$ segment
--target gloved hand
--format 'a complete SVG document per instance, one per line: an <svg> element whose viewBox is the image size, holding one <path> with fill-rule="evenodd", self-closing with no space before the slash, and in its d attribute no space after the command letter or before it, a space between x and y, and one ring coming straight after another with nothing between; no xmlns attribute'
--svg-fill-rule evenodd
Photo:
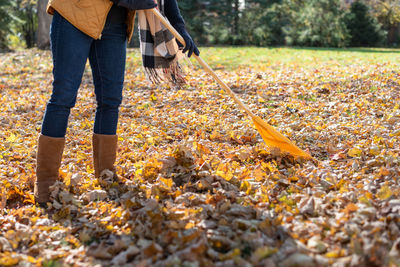
<svg viewBox="0 0 400 267"><path fill-rule="evenodd" d="M154 0L111 0L113 3L119 6L121 6L131 10L140 10L151 9L157 6L157 5Z"/></svg>
<svg viewBox="0 0 400 267"><path fill-rule="evenodd" d="M174 27L183 38L185 42L186 46L184 47L183 52L184 54L187 50L188 52L188 57L192 57L191 56L193 53L198 56L200 55L200 52L195 44L193 40L189 34L186 30L184 26L179 24L180 25L175 25ZM182 45L179 41L177 41L179 46L182 47L183 47L183 43Z"/></svg>

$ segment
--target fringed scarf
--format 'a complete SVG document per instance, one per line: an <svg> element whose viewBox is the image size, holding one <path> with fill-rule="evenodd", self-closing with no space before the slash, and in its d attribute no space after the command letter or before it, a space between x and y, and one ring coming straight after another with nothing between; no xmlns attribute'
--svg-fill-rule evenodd
<svg viewBox="0 0 400 267"><path fill-rule="evenodd" d="M176 85L186 83L180 66L178 61L183 55L179 48L173 35L159 20L150 10L137 10L139 28L140 46L144 68L147 76L149 80L156 84L163 80L166 80ZM158 0L158 7L164 16L164 0Z"/></svg>

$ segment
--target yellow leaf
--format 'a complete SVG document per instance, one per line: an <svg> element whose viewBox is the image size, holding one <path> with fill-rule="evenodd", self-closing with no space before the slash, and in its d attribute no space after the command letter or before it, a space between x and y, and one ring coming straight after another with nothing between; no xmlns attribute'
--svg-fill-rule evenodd
<svg viewBox="0 0 400 267"><path fill-rule="evenodd" d="M397 130L395 131L390 135L398 137L400 136L400 130Z"/></svg>
<svg viewBox="0 0 400 267"><path fill-rule="evenodd" d="M64 178L64 183L68 188L71 184L72 173L68 173Z"/></svg>
<svg viewBox="0 0 400 267"><path fill-rule="evenodd" d="M193 222L190 222L185 225L185 229L190 229L196 226L195 225Z"/></svg>
<svg viewBox="0 0 400 267"><path fill-rule="evenodd" d="M252 189L250 183L247 181L243 181L241 184L240 189L241 191L245 191L247 193L245 194L250 194Z"/></svg>
<svg viewBox="0 0 400 267"><path fill-rule="evenodd" d="M10 255L1 255L0 258L0 266L13 266L19 263L19 258L15 257L13 257Z"/></svg>
<svg viewBox="0 0 400 267"><path fill-rule="evenodd" d="M264 181L265 179L265 172L263 171L259 168L257 168L254 172L254 174L253 174L255 178L256 181L261 182L259 181Z"/></svg>
<svg viewBox="0 0 400 267"><path fill-rule="evenodd" d="M75 237L71 235L68 235L65 239L65 241L71 244L76 248L80 246L80 244L79 240Z"/></svg>
<svg viewBox="0 0 400 267"><path fill-rule="evenodd" d="M387 168L383 167L381 167L379 174L379 176L386 176L391 174L391 173Z"/></svg>
<svg viewBox="0 0 400 267"><path fill-rule="evenodd" d="M83 160L87 159L87 154L81 151L77 151L76 156L78 160Z"/></svg>
<svg viewBox="0 0 400 267"><path fill-rule="evenodd" d="M345 252L344 254L344 250L336 250L328 252L325 255L325 257L330 258L338 258L344 256Z"/></svg>
<svg viewBox="0 0 400 267"><path fill-rule="evenodd" d="M155 141L154 137L151 137L147 138L146 142L152 145L153 143L154 145Z"/></svg>
<svg viewBox="0 0 400 267"><path fill-rule="evenodd" d="M169 189L171 189L172 185L173 185L173 181L172 179L164 178L160 177L162 178L159 178L159 180L162 184L163 182L163 185Z"/></svg>
<svg viewBox="0 0 400 267"><path fill-rule="evenodd" d="M370 202L367 196L365 195L363 195L359 197L359 201L362 203L367 204L371 203Z"/></svg>
<svg viewBox="0 0 400 267"><path fill-rule="evenodd" d="M212 130L214 131L210 134L210 139L212 140L216 140L221 138L222 137L220 133L216 130Z"/></svg>
<svg viewBox="0 0 400 267"><path fill-rule="evenodd" d="M6 140L7 142L11 142L11 143L16 141L17 139L16 134L15 136L12 132L10 135Z"/></svg>
<svg viewBox="0 0 400 267"><path fill-rule="evenodd" d="M348 151L348 155L351 157L360 157L362 152L363 151L357 148L353 148Z"/></svg>
<svg viewBox="0 0 400 267"><path fill-rule="evenodd" d="M216 175L218 175L225 179L225 180L230 181L233 177L233 175L231 171L230 172L230 168L229 164L227 164L221 163L218 167L217 172L216 170Z"/></svg>
<svg viewBox="0 0 400 267"><path fill-rule="evenodd" d="M384 185L384 187L383 185L377 194L377 197L382 200L384 200L390 198L392 196L392 192L390 188L386 185Z"/></svg>
<svg viewBox="0 0 400 267"><path fill-rule="evenodd" d="M205 115L200 115L199 117L201 122L204 123L206 123L208 121L208 117Z"/></svg>
<svg viewBox="0 0 400 267"><path fill-rule="evenodd" d="M380 149L378 147L374 146L375 147L371 147L369 150L369 154L374 155L372 156L376 156L380 154Z"/></svg>
<svg viewBox="0 0 400 267"><path fill-rule="evenodd" d="M204 154L209 154L211 153L210 149L203 144L195 142L194 141L194 145L196 149L200 152Z"/></svg>
<svg viewBox="0 0 400 267"><path fill-rule="evenodd" d="M261 162L262 167L266 170L267 170L272 173L273 172L276 170L275 166L274 166L269 162Z"/></svg>
<svg viewBox="0 0 400 267"><path fill-rule="evenodd" d="M38 260L31 256L27 256L26 260L31 263L35 263L33 264L40 262Z"/></svg>
<svg viewBox="0 0 400 267"><path fill-rule="evenodd" d="M58 221L67 217L70 213L70 209L67 207L65 208L64 208L60 210L54 214L53 215L53 220Z"/></svg>
<svg viewBox="0 0 400 267"><path fill-rule="evenodd" d="M255 261L258 261L270 256L271 255L277 252L279 250L276 248L271 247L267 246L263 246L265 247L261 247L257 248L252 257L254 257Z"/></svg>

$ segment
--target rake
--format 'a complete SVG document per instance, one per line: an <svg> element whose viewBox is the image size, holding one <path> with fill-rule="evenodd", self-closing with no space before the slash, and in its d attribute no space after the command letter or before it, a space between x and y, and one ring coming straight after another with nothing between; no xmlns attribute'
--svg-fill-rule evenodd
<svg viewBox="0 0 400 267"><path fill-rule="evenodd" d="M313 159L311 155L306 152L302 150L294 144L287 138L276 130L270 125L252 112L236 95L219 77L203 59L199 56L193 54L193 55L199 63L217 82L224 90L247 115L250 116L256 128L260 134L266 144L270 148L279 148L282 152L286 152L298 159L300 157L307 159ZM155 7L151 11L161 22L175 37L177 40L185 46L185 42L181 35L177 32L173 26L164 17Z"/></svg>

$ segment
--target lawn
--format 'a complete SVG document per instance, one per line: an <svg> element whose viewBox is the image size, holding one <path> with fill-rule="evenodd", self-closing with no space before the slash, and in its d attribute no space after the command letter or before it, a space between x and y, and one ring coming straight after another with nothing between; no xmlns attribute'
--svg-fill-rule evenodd
<svg viewBox="0 0 400 267"><path fill-rule="evenodd" d="M138 49L130 49L128 53L124 101L120 109L119 142L117 170L124 184L114 183L106 178L94 180L91 153L91 141L95 104L90 67L85 71L76 106L71 113L59 183L54 185L51 206L46 210L33 205L33 188L37 140L46 103L51 93L51 53L33 49L0 54L0 266L95 266L133 266L400 266L400 50L371 48L336 49L228 47L201 48L201 55L252 111L314 157L313 161L296 159L266 147L251 121L218 86L193 60L184 62L187 84L178 89L166 84L154 86L144 78Z"/></svg>

